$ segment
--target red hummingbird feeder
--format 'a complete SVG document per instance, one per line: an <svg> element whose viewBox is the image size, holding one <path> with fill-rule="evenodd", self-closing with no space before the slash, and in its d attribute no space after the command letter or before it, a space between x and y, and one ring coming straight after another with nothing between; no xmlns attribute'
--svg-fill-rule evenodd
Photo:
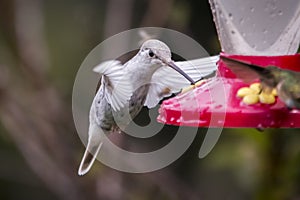
<svg viewBox="0 0 300 200"><path fill-rule="evenodd" d="M231 72L221 60L218 63L218 72L216 76L200 86L190 91L164 101L160 107L158 121L167 124L181 126L217 127L254 127L258 128L277 127L284 127L288 128L293 127L300 127L300 110L289 110L281 100L277 97L274 104L266 104L258 103L254 105L250 105L244 104L236 95L239 88L247 86L243 81L237 78L235 74ZM221 52L223 56L243 61L261 66L266 66L273 65L285 69L300 71L300 54L281 56L257 56L229 55Z"/></svg>
<svg viewBox="0 0 300 200"><path fill-rule="evenodd" d="M271 16L275 13L270 11L270 16L262 17L264 14L268 15L267 2L263 0L258 2L248 1L243 1L244 9L239 6L235 9L232 5L228 6L224 0L210 0L210 2L223 52L222 56L264 67L272 65L285 69L300 71L300 54L295 54L299 46L300 35L298 30L300 25L300 3L297 5L280 4L277 8L280 12L277 17ZM159 110L159 115L157 120L162 123L179 126L214 127L242 127L265 128L273 127L276 128L283 128L300 127L300 110L294 109L288 109L284 103L277 97L273 104L269 104L257 103L253 105L248 105L242 102L241 98L237 97L237 92L240 88L250 86L239 79L221 60L217 62L218 70L216 76L190 91L176 96L163 102ZM269 35L266 27L273 27L271 35ZM247 29L251 24L256 26L251 26L253 30L249 31ZM249 16L244 16L247 10L249 8ZM261 16L264 20L258 20L257 15ZM285 16L281 13L290 13ZM277 23L274 27L271 23ZM264 2L266 7L263 10ZM276 17L281 20L276 21ZM249 35L244 33L248 31Z"/></svg>

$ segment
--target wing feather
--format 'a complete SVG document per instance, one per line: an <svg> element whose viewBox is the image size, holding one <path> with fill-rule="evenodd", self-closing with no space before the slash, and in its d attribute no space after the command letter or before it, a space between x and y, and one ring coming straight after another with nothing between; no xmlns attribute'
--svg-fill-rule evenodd
<svg viewBox="0 0 300 200"><path fill-rule="evenodd" d="M268 73L269 75L267 76L271 76L268 69L267 71L265 68L255 65L246 63L247 62L240 61L222 56L221 55L221 59L226 65L236 76L238 78L242 80L246 83L248 84L252 82L254 80L258 78L264 78Z"/></svg>
<svg viewBox="0 0 300 200"><path fill-rule="evenodd" d="M121 109L128 102L132 95L133 91L129 78L124 71L123 65L119 61L115 60L110 60L102 63L97 66L92 70L102 75L102 81L101 81L104 86L106 90L105 95L105 97L107 101L112 107L114 111L117 111Z"/></svg>

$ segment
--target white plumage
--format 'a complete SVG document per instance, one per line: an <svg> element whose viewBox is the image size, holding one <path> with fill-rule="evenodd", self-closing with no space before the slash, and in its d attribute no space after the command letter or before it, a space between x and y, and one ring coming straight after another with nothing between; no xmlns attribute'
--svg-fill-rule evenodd
<svg viewBox="0 0 300 200"><path fill-rule="evenodd" d="M191 84L191 81L196 81L216 71L217 67L216 63L219 57L217 56L186 61L174 62L180 69L176 67L171 59L171 52L167 45L158 40L147 40L142 46L139 52L131 59L123 65L119 61L113 60L103 62L94 68L94 71L101 75L101 85L95 97L91 106L89 121L89 135L87 147L80 165L78 174L83 175L89 171L102 145L102 133L107 134L115 131L119 125L125 126L129 123L127 111L132 117L136 116L144 105L150 108L155 107L162 98L169 96L173 93L179 92L182 88Z"/></svg>

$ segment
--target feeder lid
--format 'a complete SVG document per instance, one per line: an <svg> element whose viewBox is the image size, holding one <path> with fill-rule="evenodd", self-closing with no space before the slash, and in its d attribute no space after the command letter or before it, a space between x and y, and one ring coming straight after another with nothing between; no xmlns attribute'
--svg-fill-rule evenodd
<svg viewBox="0 0 300 200"><path fill-rule="evenodd" d="M158 122L167 124L181 126L218 127L253 127L258 128L277 127L300 127L300 110L289 110L281 100L277 97L274 104L266 104L258 103L254 105L246 105L240 98L236 96L238 90L242 87L249 86L235 76L226 66L222 61L218 61L218 72L216 76L208 80L203 84L188 92L179 95L173 98L164 101L159 110ZM285 69L300 71L299 65L300 63L300 54L281 56L256 56L234 55L229 55L222 53L223 56L243 61L261 66L266 66L273 65Z"/></svg>

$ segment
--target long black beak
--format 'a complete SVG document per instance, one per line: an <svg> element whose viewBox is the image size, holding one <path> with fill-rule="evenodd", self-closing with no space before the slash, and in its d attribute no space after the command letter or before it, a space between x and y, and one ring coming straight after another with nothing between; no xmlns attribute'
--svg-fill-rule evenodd
<svg viewBox="0 0 300 200"><path fill-rule="evenodd" d="M168 66L172 68L182 75L189 81L191 82L191 84L195 85L195 81L182 70L172 61L168 62L167 61L163 61L164 63L168 65Z"/></svg>

